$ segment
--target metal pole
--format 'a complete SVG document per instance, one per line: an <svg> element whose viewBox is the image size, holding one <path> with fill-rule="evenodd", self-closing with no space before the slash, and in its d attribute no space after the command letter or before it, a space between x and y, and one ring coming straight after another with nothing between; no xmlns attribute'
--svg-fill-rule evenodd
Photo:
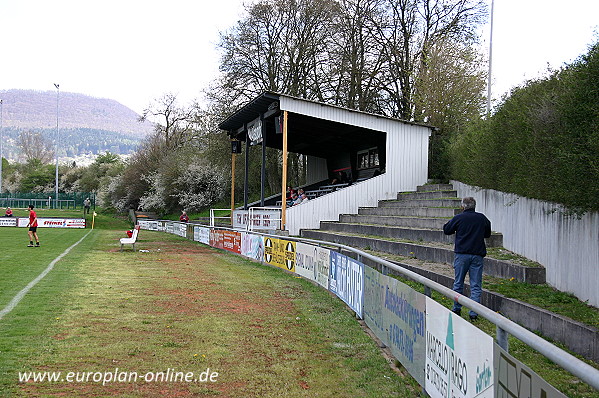
<svg viewBox="0 0 599 398"><path fill-rule="evenodd" d="M261 116L262 124L261 122L262 128L261 126L262 134L262 152L261 175L261 197L260 206L263 207L266 205L264 200L265 196L265 190L266 168L265 164L266 162L266 127L263 119L263 115Z"/></svg>
<svg viewBox="0 0 599 398"><path fill-rule="evenodd" d="M507 352L509 352L509 345L508 341L509 333L507 332L499 326L496 326L496 340L497 344Z"/></svg>
<svg viewBox="0 0 599 398"><path fill-rule="evenodd" d="M491 91L492 69L492 49L493 27L494 5L494 0L492 0L491 5L491 10L490 33L489 56L488 82L487 105L487 119L490 115L491 103Z"/></svg>
<svg viewBox="0 0 599 398"><path fill-rule="evenodd" d="M231 220L231 226L233 226L234 225L233 220L234 215L233 215L235 207L235 168L236 162L235 164L236 157L235 153L232 153L231 168L231 173L232 177L231 182L231 212L230 216ZM210 224L213 225L212 223ZM212 217L211 220L212 221Z"/></svg>
<svg viewBox="0 0 599 398"><path fill-rule="evenodd" d="M0 195L2 192L2 174L3 152L3 133L2 135L3 126L2 121L3 123L3 101L4 100L0 99Z"/></svg>
<svg viewBox="0 0 599 398"><path fill-rule="evenodd" d="M250 142L249 133L246 126L246 134L245 157L245 163L244 186L244 210L248 209L249 186L249 160Z"/></svg>
<svg viewBox="0 0 599 398"><path fill-rule="evenodd" d="M288 111L285 110L283 113L283 138L282 150L283 154L282 169L282 190L281 223L281 229L285 231L286 217L286 197L287 175L287 164L288 146L287 142L288 126Z"/></svg>
<svg viewBox="0 0 599 398"><path fill-rule="evenodd" d="M58 197L59 186L58 179L58 159L59 137L59 84L53 83L57 90L56 115L56 128L55 151L55 157L56 161L55 168L55 198L56 200L55 204L55 208L58 208L58 202L59 198Z"/></svg>

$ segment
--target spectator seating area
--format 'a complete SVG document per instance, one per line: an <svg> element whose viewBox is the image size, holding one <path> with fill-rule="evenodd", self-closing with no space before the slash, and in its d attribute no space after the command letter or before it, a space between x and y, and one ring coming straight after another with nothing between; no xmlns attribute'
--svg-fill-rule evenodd
<svg viewBox="0 0 599 398"><path fill-rule="evenodd" d="M339 183L337 184L320 185L315 188L304 192L309 200L315 199L323 195L348 187L352 183ZM368 170L363 170L358 173L358 177L355 182L361 182L380 174L380 170L377 175L375 168ZM276 201L276 206L281 206L281 200ZM299 188L294 189L297 191Z"/></svg>
<svg viewBox="0 0 599 398"><path fill-rule="evenodd" d="M350 185L349 183L339 183L341 184L325 185L321 186L314 190L306 191L305 192L306 196L310 199L314 199L323 195L336 191L336 190L344 188Z"/></svg>

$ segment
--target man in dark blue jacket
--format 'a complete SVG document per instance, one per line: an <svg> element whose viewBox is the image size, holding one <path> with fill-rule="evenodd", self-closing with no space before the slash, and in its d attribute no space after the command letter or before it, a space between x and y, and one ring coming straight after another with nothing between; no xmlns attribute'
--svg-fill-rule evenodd
<svg viewBox="0 0 599 398"><path fill-rule="evenodd" d="M491 234L491 223L484 214L475 212L476 202L474 198L470 197L464 197L462 201L463 212L455 216L443 226L443 230L446 235L456 234L455 239L455 249L454 270L455 276L453 290L461 294L463 293L464 281L466 274L469 274L471 291L470 298L479 303L482 290L483 261L486 254L485 238L489 238ZM460 316L461 313L461 304L455 301L452 311ZM473 320L477 319L478 314L470 309L470 319Z"/></svg>

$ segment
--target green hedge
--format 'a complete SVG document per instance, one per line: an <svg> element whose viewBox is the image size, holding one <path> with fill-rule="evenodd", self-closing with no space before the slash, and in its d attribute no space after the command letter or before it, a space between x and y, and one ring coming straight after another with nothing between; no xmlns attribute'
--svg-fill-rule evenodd
<svg viewBox="0 0 599 398"><path fill-rule="evenodd" d="M455 136L450 146L452 176L456 179L471 184L518 194L523 196L562 203L577 212L599 209L599 43L595 43L588 52L574 63L554 73L550 77L529 82L523 86L515 89L504 100L491 118L474 124L465 132Z"/></svg>

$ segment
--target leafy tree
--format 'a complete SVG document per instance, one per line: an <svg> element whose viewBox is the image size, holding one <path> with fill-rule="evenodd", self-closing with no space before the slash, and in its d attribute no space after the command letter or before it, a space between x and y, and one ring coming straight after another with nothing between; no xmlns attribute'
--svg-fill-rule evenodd
<svg viewBox="0 0 599 398"><path fill-rule="evenodd" d="M38 158L32 158L23 168L24 172L19 184L19 192L51 192L54 190L55 178L55 169L53 165L44 165Z"/></svg>

